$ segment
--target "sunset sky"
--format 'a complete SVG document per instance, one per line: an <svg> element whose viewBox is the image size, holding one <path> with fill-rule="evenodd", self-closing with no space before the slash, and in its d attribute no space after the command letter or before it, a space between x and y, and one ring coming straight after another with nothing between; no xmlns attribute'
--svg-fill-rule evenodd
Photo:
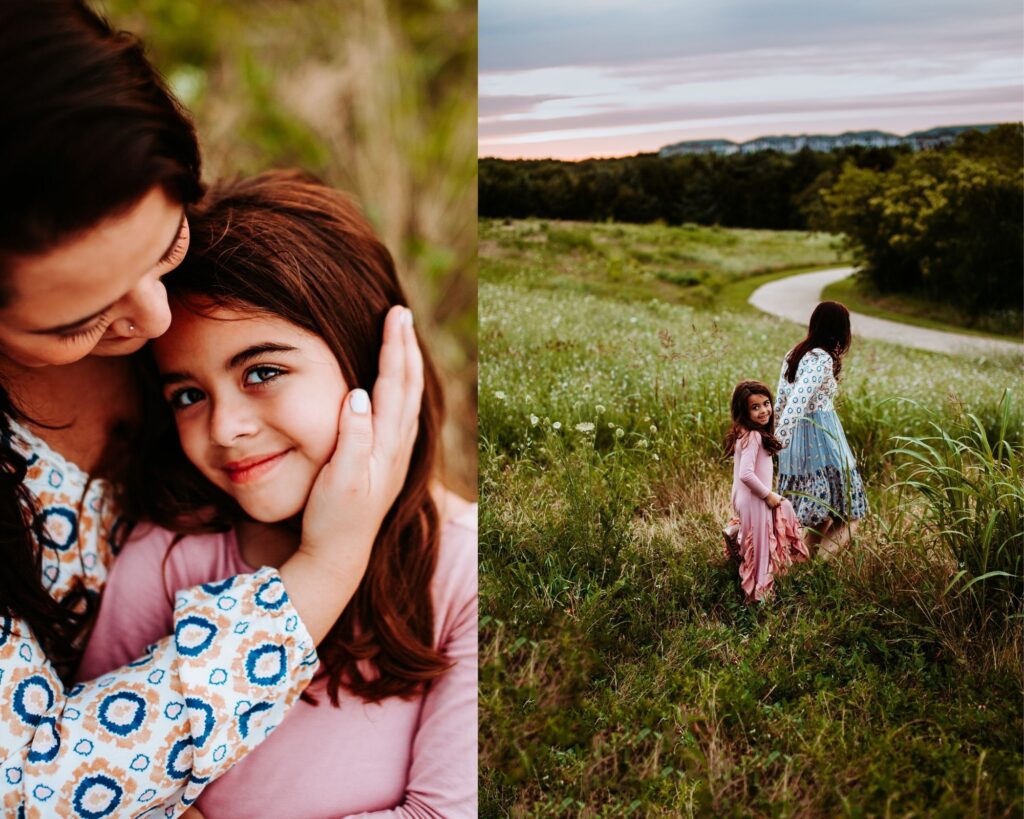
<svg viewBox="0 0 1024 819"><path fill-rule="evenodd" d="M479 155L495 157L554 157L567 159L647 153L680 140L718 138L741 141L764 135L878 129L900 134L942 125L1024 120L1024 20L1020 0L870 0L838 2L799 0L525 0L480 0Z"/></svg>

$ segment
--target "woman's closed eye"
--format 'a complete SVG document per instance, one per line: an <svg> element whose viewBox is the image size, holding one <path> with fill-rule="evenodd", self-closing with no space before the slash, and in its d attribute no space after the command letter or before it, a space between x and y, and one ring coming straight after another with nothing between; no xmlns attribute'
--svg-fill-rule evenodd
<svg viewBox="0 0 1024 819"><path fill-rule="evenodd" d="M188 247L190 235L187 219L183 219L181 227L175 241L162 258L158 261L157 266L161 266L172 264L176 267L182 260Z"/></svg>
<svg viewBox="0 0 1024 819"><path fill-rule="evenodd" d="M278 378L287 372L280 367L269 365L259 365L251 368L246 371L243 377L243 384L246 386L260 386Z"/></svg>
<svg viewBox="0 0 1024 819"><path fill-rule="evenodd" d="M97 318L93 324L71 331L58 333L58 337L61 342L71 344L82 340L95 338L108 328L109 322L106 312Z"/></svg>
<svg viewBox="0 0 1024 819"><path fill-rule="evenodd" d="M205 393L197 387L183 387L172 392L168 398L168 401L174 410L184 409L197 403L205 398Z"/></svg>

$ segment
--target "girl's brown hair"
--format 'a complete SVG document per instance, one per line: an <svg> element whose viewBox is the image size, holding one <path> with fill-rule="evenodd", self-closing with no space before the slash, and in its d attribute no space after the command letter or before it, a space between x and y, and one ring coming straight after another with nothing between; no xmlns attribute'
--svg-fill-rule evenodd
<svg viewBox="0 0 1024 819"><path fill-rule="evenodd" d="M763 383L755 380L746 380L735 386L730 405L732 422L725 440L725 456L731 456L734 452L737 441L749 431L760 431L763 446L772 455L783 449L781 444L774 434L775 422L774 408L767 423L763 426L758 426L751 421L749 416L748 399L754 395L765 396L774 406L774 399L769 387Z"/></svg>
<svg viewBox="0 0 1024 819"><path fill-rule="evenodd" d="M804 355L811 350L817 348L822 349L829 353L833 363L833 376L838 379L841 373L843 356L848 352L851 342L850 318L848 309L842 303L831 301L825 301L818 304L810 317L807 335L787 356L785 376L788 383L794 383L799 364Z"/></svg>
<svg viewBox="0 0 1024 819"><path fill-rule="evenodd" d="M215 305L273 314L321 337L335 354L348 388L361 387L371 392L377 376L384 317L392 306L406 303L390 254L357 209L345 196L297 172L277 171L216 186L197 208L190 210L191 246L185 262L164 279L172 299L200 313ZM337 706L339 685L371 702L392 696L412 696L450 665L433 644L433 614L430 587L437 559L439 536L438 513L430 493L443 408L439 379L424 350L425 385L418 432L405 484L376 537L367 569L355 595L318 649L330 699ZM151 403L146 434L134 462L127 501L134 513L176 531L191 532L227 528L243 514L233 499L211 485L183 455L170 413L155 383L147 390Z"/></svg>

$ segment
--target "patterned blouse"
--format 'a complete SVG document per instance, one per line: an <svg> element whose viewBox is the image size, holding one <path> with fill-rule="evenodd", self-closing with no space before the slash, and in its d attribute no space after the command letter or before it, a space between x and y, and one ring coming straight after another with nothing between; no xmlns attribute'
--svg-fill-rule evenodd
<svg viewBox="0 0 1024 819"><path fill-rule="evenodd" d="M820 348L815 348L804 354L798 365L794 381L790 383L786 378L789 356L785 358L782 365L775 404L776 436L784 447L788 446L797 423L806 414L821 411L834 411L833 401L838 391L838 386L833 371L833 361L829 353Z"/></svg>
<svg viewBox="0 0 1024 819"><path fill-rule="evenodd" d="M198 586L175 595L174 633L149 646L138 660L98 679L65 688L26 623L0 617L0 812L4 816L48 817L177 816L193 803L206 783L218 777L259 744L281 720L312 678L318 662L313 642L291 604L276 570L265 568L256 573ZM0 444L23 455L29 464L25 483L37 501L33 530L40 543L43 581L54 599L63 599L79 580L90 594L102 592L123 524L112 505L110 484L90 477L25 428L13 422Z"/></svg>

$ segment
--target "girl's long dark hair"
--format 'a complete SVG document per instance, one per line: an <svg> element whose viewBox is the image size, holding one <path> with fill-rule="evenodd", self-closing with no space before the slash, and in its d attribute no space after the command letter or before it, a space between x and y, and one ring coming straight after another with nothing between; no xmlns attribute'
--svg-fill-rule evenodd
<svg viewBox="0 0 1024 819"><path fill-rule="evenodd" d="M730 407L732 423L725 439L724 453L727 457L733 455L738 440L749 431L757 431L761 434L762 444L769 454L774 454L782 449L782 444L774 435L775 423L774 409L765 426L758 426L751 421L749 416L748 399L755 394L767 397L770 403L774 406L774 399L769 387L763 383L755 380L748 380L739 383L735 388L730 403Z"/></svg>
<svg viewBox="0 0 1024 819"><path fill-rule="evenodd" d="M848 309L842 303L831 301L824 301L817 305L811 316L806 337L788 353L785 376L788 383L794 383L799 364L804 355L812 349L819 348L828 352L832 359L834 376L838 379L842 368L842 358L848 352L851 341L850 318Z"/></svg>
<svg viewBox="0 0 1024 819"><path fill-rule="evenodd" d="M345 196L296 172L276 171L214 187L203 202L190 212L191 246L186 260L164 280L173 301L200 314L214 305L272 314L321 337L335 354L347 385L372 391L377 372L384 317L393 305L406 303L391 256L354 205ZM370 702L393 696L412 696L450 665L434 647L433 614L430 590L439 544L439 517L430 493L443 410L440 383L424 350L425 386L418 431L406 482L376 537L366 572L353 598L318 649L330 699L337 705L340 685ZM147 417L146 434L136 450L135 476L128 482L128 510L180 533L224 529L244 515L234 500L208 482L183 454L169 407L165 404ZM159 396L159 386L153 383L149 395Z"/></svg>
<svg viewBox="0 0 1024 819"><path fill-rule="evenodd" d="M134 37L116 30L79 0L3 0L0 4L0 187L8 205L0 222L0 306L8 306L14 297L9 275L19 259L46 252L107 219L125 212L157 185L174 201L187 205L201 196L199 147L192 124L167 89ZM32 530L39 518L37 502L24 484L28 462L10 446L11 421L25 422L4 384L0 389L0 545L5 566L0 578L0 633L12 633L15 619L27 625L64 681L70 681L80 655L81 636L91 619L93 600L80 585L57 602L42 583L40 545Z"/></svg>

